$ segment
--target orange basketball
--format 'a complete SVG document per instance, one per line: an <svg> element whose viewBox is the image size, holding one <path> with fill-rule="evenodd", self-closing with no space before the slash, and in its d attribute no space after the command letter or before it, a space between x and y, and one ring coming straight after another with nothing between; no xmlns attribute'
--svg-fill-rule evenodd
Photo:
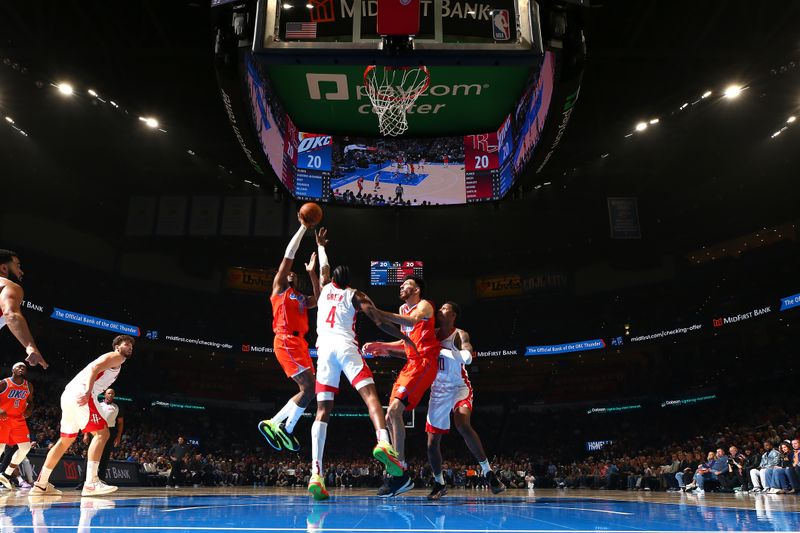
<svg viewBox="0 0 800 533"><path fill-rule="evenodd" d="M299 215L306 225L315 226L321 222L323 216L323 212L321 208L317 203L309 202L302 205L299 211Z"/></svg>

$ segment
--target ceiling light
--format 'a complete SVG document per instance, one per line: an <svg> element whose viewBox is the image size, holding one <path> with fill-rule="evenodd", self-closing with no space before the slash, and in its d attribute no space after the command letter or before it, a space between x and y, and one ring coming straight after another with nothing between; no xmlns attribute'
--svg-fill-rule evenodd
<svg viewBox="0 0 800 533"><path fill-rule="evenodd" d="M60 93L66 96L70 96L73 94L74 90L72 86L68 83L60 83L56 86Z"/></svg>
<svg viewBox="0 0 800 533"><path fill-rule="evenodd" d="M98 95L94 90L90 89L87 91L90 96L97 97Z"/></svg>
<svg viewBox="0 0 800 533"><path fill-rule="evenodd" d="M309 9L313 9L313 5L311 4L306 4L306 7Z"/></svg>
<svg viewBox="0 0 800 533"><path fill-rule="evenodd" d="M292 8L293 6L291 4L285 3L282 5L283 9L287 10Z"/></svg>
<svg viewBox="0 0 800 533"><path fill-rule="evenodd" d="M702 98L706 98L712 95L712 91L709 90L709 91L704 92L701 97Z"/></svg>
<svg viewBox="0 0 800 533"><path fill-rule="evenodd" d="M646 122L639 122L635 127L636 131L644 131L648 126Z"/></svg>
<svg viewBox="0 0 800 533"><path fill-rule="evenodd" d="M11 124L13 124L15 123L13 119L9 116L7 116L6 115L5 120Z"/></svg>
<svg viewBox="0 0 800 533"><path fill-rule="evenodd" d="M685 109L689 105L688 103L684 103L684 105L683 103L679 109L681 110Z"/></svg>
<svg viewBox="0 0 800 533"><path fill-rule="evenodd" d="M796 121L796 117L795 116L791 116L787 119L787 123L792 123Z"/></svg>
<svg viewBox="0 0 800 533"><path fill-rule="evenodd" d="M118 108L119 107L117 103L113 101L109 101L112 106L116 108Z"/></svg>
<svg viewBox="0 0 800 533"><path fill-rule="evenodd" d="M739 96L743 88L737 85L731 85L726 88L723 95L727 98L735 98Z"/></svg>
<svg viewBox="0 0 800 533"><path fill-rule="evenodd" d="M654 119L651 119L649 122L649 124L653 125L659 123L660 121L659 117Z"/></svg>
<svg viewBox="0 0 800 533"><path fill-rule="evenodd" d="M150 117L139 117L139 120L145 122L146 125L150 128L154 129L158 127L159 123L157 119Z"/></svg>

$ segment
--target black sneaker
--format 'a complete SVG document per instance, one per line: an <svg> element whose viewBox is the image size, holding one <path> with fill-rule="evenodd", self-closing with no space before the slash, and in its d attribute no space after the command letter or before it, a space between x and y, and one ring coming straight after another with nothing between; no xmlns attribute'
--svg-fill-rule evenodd
<svg viewBox="0 0 800 533"><path fill-rule="evenodd" d="M390 486L392 477L386 476L382 485L377 492L377 496L386 496L390 494L391 490Z"/></svg>
<svg viewBox="0 0 800 533"><path fill-rule="evenodd" d="M383 494L384 497L390 497L397 496L414 488L414 483L406 471L402 476L398 476L390 478L389 487L389 491L387 494Z"/></svg>
<svg viewBox="0 0 800 533"><path fill-rule="evenodd" d="M438 500L443 496L447 494L447 488L446 484L440 484L434 480L433 488L428 496L428 500L434 501Z"/></svg>
<svg viewBox="0 0 800 533"><path fill-rule="evenodd" d="M4 472L0 472L0 484L9 490L12 490L18 486L16 479L8 477Z"/></svg>
<svg viewBox="0 0 800 533"><path fill-rule="evenodd" d="M284 448L288 451L292 452L296 452L300 450L300 444L299 440L295 437L293 433L290 433L286 430L284 422L279 425L279 438Z"/></svg>
<svg viewBox="0 0 800 533"><path fill-rule="evenodd" d="M505 486L498 478L494 471L490 470L485 476L490 486L491 490L493 494L498 494L506 490Z"/></svg>

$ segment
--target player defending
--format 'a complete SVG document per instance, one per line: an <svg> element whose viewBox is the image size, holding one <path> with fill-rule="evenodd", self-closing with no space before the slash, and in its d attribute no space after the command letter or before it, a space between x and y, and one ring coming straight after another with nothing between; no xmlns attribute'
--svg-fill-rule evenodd
<svg viewBox="0 0 800 533"><path fill-rule="evenodd" d="M305 233L309 228L297 214L301 225L289 243L274 279L270 301L273 309L274 353L287 377L293 379L300 389L271 419L263 420L258 424L259 430L270 445L277 450L286 449L293 452L300 450L300 443L292 433L296 424L313 398L315 385L314 370L305 336L308 330L308 309L316 307L319 290L319 282L314 273L316 255L312 254L309 264L304 265L311 278L314 296L306 296L295 289L297 275L291 270L297 250Z"/></svg>
<svg viewBox="0 0 800 533"><path fill-rule="evenodd" d="M26 421L33 409L33 386L25 378L27 368L25 362L17 362L12 368L12 376L0 382L0 455L7 445L18 447L4 473L0 474L0 483L11 491L13 487L11 479L14 471L20 463L24 460L31 448L30 433Z"/></svg>
<svg viewBox="0 0 800 533"><path fill-rule="evenodd" d="M75 440L79 432L92 433L93 437L87 453L86 481L82 490L82 496L93 496L111 493L117 490L116 486L108 485L99 479L98 474L99 464L103 450L109 438L109 432L106 421L100 414L95 403L97 396L108 388L117 378L121 370L121 366L132 356L135 340L129 335L119 335L112 340L113 351L100 356L79 372L66 386L61 396L61 407L60 438L50 450L41 469L39 477L30 492L30 496L46 496L62 494L49 481L50 475L62 457Z"/></svg>
<svg viewBox="0 0 800 533"><path fill-rule="evenodd" d="M449 432L450 424L450 412L452 411L455 425L473 455L478 461L493 493L497 494L505 490L505 486L497 477L490 465L479 436L471 426L471 414L473 407L473 391L465 366L471 363L474 352L468 333L455 327L455 323L460 313L460 308L456 303L447 301L437 312L437 337L440 341L441 347L438 362L438 373L431 388L426 425L428 457L435 480L433 488L428 497L431 500L438 500L447 493L447 487L443 478L442 467L441 443L442 435Z"/></svg>
<svg viewBox="0 0 800 533"><path fill-rule="evenodd" d="M407 466L404 450L405 438L405 426L402 412L414 410L435 379L440 346L435 330L435 314L432 304L422 298L425 287L424 280L415 276L407 276L400 288L400 297L405 303L401 306L399 314L380 311L380 320L396 323L407 333L419 351L412 350L401 341L366 343L364 350L375 355L396 355L408 359L394 384L386 417L387 426L392 436L392 441L405 470ZM404 485L396 486L398 479L393 480L379 491L380 495L401 493L411 489L415 484L405 472L401 480Z"/></svg>
<svg viewBox="0 0 800 533"><path fill-rule="evenodd" d="M317 234L318 251L322 289L319 297L317 323L318 370L316 387L317 399L317 410L316 419L312 426L312 475L308 489L316 500L323 500L329 497L324 481L322 463L328 423L339 384L340 374L344 374L365 402L376 433L377 443L373 450L373 456L385 466L388 473L398 479L402 479L404 472L395 450L390 443L383 412L371 371L364 360L355 337L356 312L362 311L387 333L411 345L409 349L415 349L409 338L393 324L380 321L380 314L369 297L359 290L350 287L350 272L348 266L338 265L331 275L325 248L327 241L327 231L321 228Z"/></svg>
<svg viewBox="0 0 800 533"><path fill-rule="evenodd" d="M21 312L21 305L24 299L24 292L21 286L23 273L18 255L14 251L0 249L0 331L7 324L12 333L25 348L27 355L26 361L30 366L41 365L45 370L48 366L37 348L27 323Z"/></svg>

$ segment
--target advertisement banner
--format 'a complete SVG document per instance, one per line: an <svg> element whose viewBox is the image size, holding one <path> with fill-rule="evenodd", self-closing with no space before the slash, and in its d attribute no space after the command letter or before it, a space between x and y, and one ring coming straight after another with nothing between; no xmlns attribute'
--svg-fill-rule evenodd
<svg viewBox="0 0 800 533"><path fill-rule="evenodd" d="M509 275L480 278L476 280L476 293L478 298L490 298L516 296L550 290L568 288L568 275L557 272L546 272L524 275L513 274Z"/></svg>
<svg viewBox="0 0 800 533"><path fill-rule="evenodd" d="M85 476L86 458L67 455L57 464L50 477L50 482L57 486L76 486ZM111 460L108 465L108 469L103 480L112 485L121 486L141 486L141 482L138 464L133 462ZM36 473L40 472L45 459L44 455L30 453L28 457Z"/></svg>
<svg viewBox="0 0 800 533"><path fill-rule="evenodd" d="M140 336L140 332L139 327L121 323L105 319L57 308L54 308L51 318L58 320L77 324L121 334L125 334L137 337Z"/></svg>
<svg viewBox="0 0 800 533"><path fill-rule="evenodd" d="M784 311L800 306L800 293L794 295L786 297L781 297L781 304L780 311Z"/></svg>
<svg viewBox="0 0 800 533"><path fill-rule="evenodd" d="M228 289L251 292L257 292L261 293L271 290L276 269L251 269L240 267L230 267L227 272L225 285Z"/></svg>
<svg viewBox="0 0 800 533"><path fill-rule="evenodd" d="M594 339L562 344L554 345L532 346L526 347L525 356L551 355L575 352L603 349L607 346L603 339Z"/></svg>
<svg viewBox="0 0 800 533"><path fill-rule="evenodd" d="M631 337L629 342L640 342L654 340L675 335L680 335L702 330L702 324L694 324L690 326L674 328L669 330L664 330L657 332Z"/></svg>

